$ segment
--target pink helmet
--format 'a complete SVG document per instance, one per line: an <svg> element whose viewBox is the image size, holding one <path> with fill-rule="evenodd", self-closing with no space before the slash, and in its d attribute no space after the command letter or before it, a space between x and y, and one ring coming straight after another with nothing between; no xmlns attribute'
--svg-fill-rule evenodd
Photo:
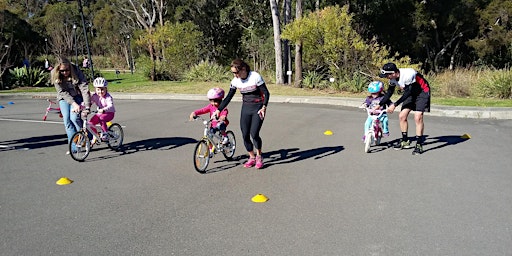
<svg viewBox="0 0 512 256"><path fill-rule="evenodd" d="M224 97L224 93L225 93L223 89L221 88L217 88L217 87L209 90L207 94L208 99L213 100L220 99L221 101Z"/></svg>

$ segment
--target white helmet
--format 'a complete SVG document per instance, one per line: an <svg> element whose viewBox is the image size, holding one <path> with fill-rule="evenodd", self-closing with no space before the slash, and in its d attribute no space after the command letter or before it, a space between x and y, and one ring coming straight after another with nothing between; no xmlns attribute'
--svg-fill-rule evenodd
<svg viewBox="0 0 512 256"><path fill-rule="evenodd" d="M95 88L100 87L107 87L108 83L106 79L102 77L98 77L94 80L93 85Z"/></svg>

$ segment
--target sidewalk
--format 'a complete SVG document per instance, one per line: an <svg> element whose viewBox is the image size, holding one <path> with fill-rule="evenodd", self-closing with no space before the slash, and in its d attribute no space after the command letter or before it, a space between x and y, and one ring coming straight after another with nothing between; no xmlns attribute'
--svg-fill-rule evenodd
<svg viewBox="0 0 512 256"><path fill-rule="evenodd" d="M476 107L457 107L451 106L431 105L431 113L426 113L426 115L465 118L503 119L508 119L512 120L512 108L502 108L492 107L488 108ZM269 102L282 103L320 104L353 107L359 107L363 99L352 98L330 97L302 96L285 96L271 95ZM204 100L204 95L176 94L157 94L141 93L137 94L129 93L115 93L115 99L165 99L188 100L196 100L200 101ZM55 98L56 93L10 93L6 94L0 94L0 105L5 104L1 101L8 99ZM233 101L241 101L241 97L238 93L233 99Z"/></svg>

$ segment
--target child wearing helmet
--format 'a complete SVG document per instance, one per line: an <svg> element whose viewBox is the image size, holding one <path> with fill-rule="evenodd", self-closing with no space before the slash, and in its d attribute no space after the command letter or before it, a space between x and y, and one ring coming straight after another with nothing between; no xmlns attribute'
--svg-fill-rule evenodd
<svg viewBox="0 0 512 256"><path fill-rule="evenodd" d="M194 111L189 115L189 120L192 120L198 116L208 113L210 114L210 118L212 118L214 113L218 108L224 97L225 91L221 88L213 88L208 91L207 96L210 102L209 104L202 108ZM222 144L228 143L228 139L226 135L226 129L229 122L227 118L228 113L228 109L226 108L220 112L217 119L212 120L211 125L211 129L215 130L219 130L223 138Z"/></svg>
<svg viewBox="0 0 512 256"><path fill-rule="evenodd" d="M98 77L94 80L93 85L95 89L95 93L91 97L91 102L97 105L97 112L89 121L90 126L93 131L96 132L95 126L99 123L102 129L101 140L107 140L106 134L108 130L107 122L111 121L114 117L115 113L115 109L113 100L112 96L108 92L107 87L108 83L106 79L102 77ZM94 145L97 139L94 137L90 144Z"/></svg>
<svg viewBox="0 0 512 256"><path fill-rule="evenodd" d="M388 107L392 103L390 99L384 99L387 102L382 102L384 95L383 90L384 86L382 82L378 81L372 81L368 86L368 91L370 95L366 97L365 101L363 102L362 107L367 108L379 110L385 110L387 105ZM388 117L386 113L383 113L379 119L382 125L383 132L383 136L387 137L389 134L388 121ZM371 126L372 122L372 118L368 117L365 123L364 128L364 134L366 135ZM363 136L363 141L365 140L365 136Z"/></svg>

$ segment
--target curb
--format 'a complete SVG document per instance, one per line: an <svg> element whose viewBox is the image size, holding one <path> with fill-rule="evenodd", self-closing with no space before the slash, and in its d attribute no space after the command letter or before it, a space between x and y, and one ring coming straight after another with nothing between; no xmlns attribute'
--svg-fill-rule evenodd
<svg viewBox="0 0 512 256"><path fill-rule="evenodd" d="M432 105L430 112L425 115L446 117L486 119L512 120L512 108L507 108L491 107L487 108L479 107L467 107ZM304 96L287 96L271 95L270 102L279 103L315 104L331 105L351 107L359 107L363 99L352 98ZM163 94L141 93L134 94L126 93L115 93L115 98L127 100L150 99L200 100L204 100L204 95L178 94ZM54 98L56 94L44 92L45 93L12 93L0 94L0 99L23 99L46 98ZM238 95L231 100L240 102L242 96Z"/></svg>

